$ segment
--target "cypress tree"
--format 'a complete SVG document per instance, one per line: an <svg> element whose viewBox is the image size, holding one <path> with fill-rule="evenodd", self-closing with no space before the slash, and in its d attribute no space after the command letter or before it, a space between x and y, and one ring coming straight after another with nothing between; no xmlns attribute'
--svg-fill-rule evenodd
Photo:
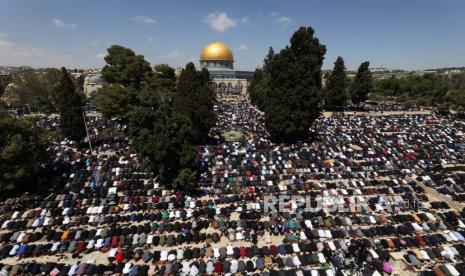
<svg viewBox="0 0 465 276"><path fill-rule="evenodd" d="M215 95L209 84L210 80L209 74L207 70L197 71L193 63L192 62L187 64L185 69L183 69L180 76L176 93L174 100L174 105L175 111L189 118L192 124L193 132L193 143L201 143L207 140L210 129L214 126L216 117L214 110Z"/></svg>
<svg viewBox="0 0 465 276"><path fill-rule="evenodd" d="M163 103L156 109L140 106L134 108L129 117L129 133L133 140L135 148L148 159L147 165L150 169L158 174L163 184L171 185L183 168L193 172L194 166L197 159L197 153L192 146L191 142L192 138L192 126L190 121L187 117L175 112L167 103ZM183 185L176 185L179 188Z"/></svg>
<svg viewBox="0 0 465 276"><path fill-rule="evenodd" d="M266 69L268 65L273 58L275 54L273 48L271 47L269 47L269 50L267 55L264 60L264 69Z"/></svg>
<svg viewBox="0 0 465 276"><path fill-rule="evenodd" d="M264 105L266 98L266 90L264 89L266 85L265 74L264 70L260 68L257 68L254 72L252 81L249 87L249 95L251 103L258 107L259 109L263 109L265 107Z"/></svg>
<svg viewBox="0 0 465 276"><path fill-rule="evenodd" d="M62 67L62 78L58 85L55 88L56 102L60 117L60 127L63 135L73 141L81 141L86 135L82 112L83 102L82 96L77 93L73 82L66 68Z"/></svg>
<svg viewBox="0 0 465 276"><path fill-rule="evenodd" d="M352 86L351 93L351 99L354 104L357 104L365 101L368 99L368 95L373 89L373 82L371 73L369 69L369 62L367 61L362 63L359 67Z"/></svg>
<svg viewBox="0 0 465 276"><path fill-rule="evenodd" d="M326 86L325 105L326 109L330 110L334 110L342 107L346 107L348 99L346 84L346 75L344 62L343 58L339 56L335 62L333 70L330 74L327 80Z"/></svg>
<svg viewBox="0 0 465 276"><path fill-rule="evenodd" d="M269 65L275 55L273 48L269 46L269 50L263 62L263 68L257 68L254 73L251 83L248 90L251 103L257 106L259 109L264 110L267 106L265 105L267 97L267 91L269 75L268 71Z"/></svg>
<svg viewBox="0 0 465 276"><path fill-rule="evenodd" d="M281 50L278 54L274 54L266 69L269 76L266 93L265 123L273 141L292 143L301 140L306 140L309 136L309 129L314 120L318 118L320 113L321 67L326 51L326 47L319 42L318 38L314 37L314 30L310 27L300 27L293 35L290 40L290 47Z"/></svg>

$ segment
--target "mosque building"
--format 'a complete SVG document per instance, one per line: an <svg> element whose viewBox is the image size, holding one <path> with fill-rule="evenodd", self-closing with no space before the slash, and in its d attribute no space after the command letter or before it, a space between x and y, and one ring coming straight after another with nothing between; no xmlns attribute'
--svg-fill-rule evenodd
<svg viewBox="0 0 465 276"><path fill-rule="evenodd" d="M200 64L201 68L205 68L209 71L212 82L215 88L218 88L226 92L245 94L247 93L247 89L251 82L254 73L250 71L241 71L235 70L233 65L234 59L232 52L228 46L221 42L215 41L203 48L200 55Z"/></svg>

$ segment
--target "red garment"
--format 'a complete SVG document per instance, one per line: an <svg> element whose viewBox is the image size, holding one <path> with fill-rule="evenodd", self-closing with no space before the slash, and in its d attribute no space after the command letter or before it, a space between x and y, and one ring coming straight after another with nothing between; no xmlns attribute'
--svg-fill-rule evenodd
<svg viewBox="0 0 465 276"><path fill-rule="evenodd" d="M424 241L423 237L419 236L416 236L416 238L417 242L421 245L425 245L425 241Z"/></svg>
<svg viewBox="0 0 465 276"><path fill-rule="evenodd" d="M117 236L113 236L112 239L111 243L111 247L117 247L119 241L119 237Z"/></svg>
<svg viewBox="0 0 465 276"><path fill-rule="evenodd" d="M277 247L275 245L271 245L270 248L270 254L273 255L277 255L278 251Z"/></svg>
<svg viewBox="0 0 465 276"><path fill-rule="evenodd" d="M76 248L76 252L80 253L84 251L86 246L86 244L82 241L81 240L78 244L78 246Z"/></svg>
<svg viewBox="0 0 465 276"><path fill-rule="evenodd" d="M119 249L116 256L115 255L115 260L119 263L121 263L124 259L124 255L122 250L120 249Z"/></svg>
<svg viewBox="0 0 465 276"><path fill-rule="evenodd" d="M215 262L215 272L220 273L222 272L223 267L221 262L217 262L216 264Z"/></svg>
<svg viewBox="0 0 465 276"><path fill-rule="evenodd" d="M245 257L247 255L246 248L243 246L241 246L239 250L239 253L241 257Z"/></svg>

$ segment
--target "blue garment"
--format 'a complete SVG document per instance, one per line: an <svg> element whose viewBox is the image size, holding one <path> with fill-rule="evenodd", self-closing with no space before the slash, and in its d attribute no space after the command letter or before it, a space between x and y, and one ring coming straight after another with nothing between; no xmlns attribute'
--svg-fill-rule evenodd
<svg viewBox="0 0 465 276"><path fill-rule="evenodd" d="M104 243L104 247L109 247L111 245L112 237L109 236L105 238Z"/></svg>
<svg viewBox="0 0 465 276"><path fill-rule="evenodd" d="M17 253L17 254L21 256L22 255L24 254L27 248L27 245L21 245L18 250Z"/></svg>
<svg viewBox="0 0 465 276"><path fill-rule="evenodd" d="M286 255L287 253L285 248L284 245L282 245L282 244L278 246L278 253L282 255Z"/></svg>
<svg viewBox="0 0 465 276"><path fill-rule="evenodd" d="M137 276L139 274L139 270L140 266L138 265L134 265L131 269L129 275L130 276Z"/></svg>

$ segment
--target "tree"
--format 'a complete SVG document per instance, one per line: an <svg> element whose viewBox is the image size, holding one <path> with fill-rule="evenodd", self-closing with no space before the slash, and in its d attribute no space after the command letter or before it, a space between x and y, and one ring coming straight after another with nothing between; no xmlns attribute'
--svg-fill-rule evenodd
<svg viewBox="0 0 465 276"><path fill-rule="evenodd" d="M133 106L137 104L137 94L134 88L130 87L125 87L119 84L110 84L104 86L96 97L97 104L103 116L108 119L115 117L120 117L123 121L127 121L127 117L128 113L132 110Z"/></svg>
<svg viewBox="0 0 465 276"><path fill-rule="evenodd" d="M142 55L137 55L130 49L117 45L113 45L108 49L108 53L104 58L107 64L102 68L102 77L109 83L117 83L126 86L132 85L138 90L141 86L145 78L153 72L149 64Z"/></svg>
<svg viewBox="0 0 465 276"><path fill-rule="evenodd" d="M209 75L207 70L197 71L193 63L188 63L185 69L182 70L178 83L174 100L174 106L175 112L181 114L190 119L193 131L193 143L201 143L207 140L209 131L215 125L216 115L214 110L215 96L213 91L209 85Z"/></svg>
<svg viewBox="0 0 465 276"><path fill-rule="evenodd" d="M27 119L17 119L12 116L0 105L0 195L5 196L9 193L23 192L41 188L42 184L45 184L45 178L44 169L48 161L48 155L46 149L46 144L47 138L43 131L37 127L34 127L31 121Z"/></svg>
<svg viewBox="0 0 465 276"><path fill-rule="evenodd" d="M172 187L173 189L191 191L195 190L197 186L197 176L196 172L191 169L184 168L179 171L178 176L174 179Z"/></svg>
<svg viewBox="0 0 465 276"><path fill-rule="evenodd" d="M77 82L77 86L80 92L84 93L84 88L85 78L84 74L80 74L76 81Z"/></svg>
<svg viewBox="0 0 465 276"><path fill-rule="evenodd" d="M159 64L154 67L155 71L159 77L163 79L174 80L176 79L175 70L171 67L166 64Z"/></svg>
<svg viewBox="0 0 465 276"><path fill-rule="evenodd" d="M269 65L275 55L275 53L272 47L269 47L269 50L263 62L263 67L256 69L253 76L252 81L248 89L251 103L258 107L259 109L264 110L267 97L267 88L269 84L268 82L269 76Z"/></svg>
<svg viewBox="0 0 465 276"><path fill-rule="evenodd" d="M147 94L140 92L149 89L153 91L160 89L160 82L165 79L172 77L167 75L162 77L162 75L169 73L168 66L164 65L159 67L163 74L152 74L150 63L146 61L142 55L137 55L130 49L118 45L114 45L108 49L108 53L105 57L106 64L102 70L102 76L108 84L103 87L96 99L96 104L104 116L108 118L118 117L123 122L128 122L128 114L135 106L141 105L140 96L144 97L143 101L148 101ZM166 81L163 81L162 85L166 85ZM174 86L171 79L170 84Z"/></svg>
<svg viewBox="0 0 465 276"><path fill-rule="evenodd" d="M319 117L320 111L321 70L323 60L326 49L314 35L314 30L310 27L300 27L293 35L290 40L290 47L283 48L278 54L274 54L265 69L266 72L269 76L266 87L266 103L264 106L266 127L270 133L272 140L280 142L285 142L292 143L301 140L306 140L309 136L309 129L314 120Z"/></svg>
<svg viewBox="0 0 465 276"><path fill-rule="evenodd" d="M357 104L365 101L368 99L368 95L373 89L373 82L371 73L369 69L369 62L367 61L362 63L359 67L352 86L351 91L351 99L354 104Z"/></svg>
<svg viewBox="0 0 465 276"><path fill-rule="evenodd" d="M436 105L445 105L448 99L447 95L448 91L456 89L453 78L451 78L437 74L425 74L421 76L394 77L374 81L374 89L369 98L384 98L388 96L396 97L396 101L407 104L431 106Z"/></svg>
<svg viewBox="0 0 465 276"><path fill-rule="evenodd" d="M77 141L81 141L86 135L82 112L83 102L83 97L76 90L73 82L66 68L62 67L62 78L58 85L55 88L55 97L57 106L60 116L60 127L63 135L71 140Z"/></svg>
<svg viewBox="0 0 465 276"><path fill-rule="evenodd" d="M263 69L259 68L257 68L254 72L253 76L252 81L248 89L249 91L249 95L251 103L258 107L260 109L264 109L264 107L266 100L266 89L267 85L266 74Z"/></svg>
<svg viewBox="0 0 465 276"><path fill-rule="evenodd" d="M343 108L347 106L348 97L346 85L347 81L344 62L343 58L339 56L335 62L333 70L328 77L326 84L325 107L330 110L342 107Z"/></svg>
<svg viewBox="0 0 465 276"><path fill-rule="evenodd" d="M444 102L444 104L450 107L451 107L457 111L462 113L465 112L465 88L461 88L463 89L453 89L449 90L445 97L447 98Z"/></svg>
<svg viewBox="0 0 465 276"><path fill-rule="evenodd" d="M28 69L14 73L12 79L12 85L8 86L7 93L8 93L5 97L9 98L10 104L15 107L22 107L26 105L37 110L48 113L54 112L56 111L54 95L54 88L61 79L62 78L61 71L57 69L48 69L42 70Z"/></svg>
<svg viewBox="0 0 465 276"><path fill-rule="evenodd" d="M195 164L198 156L190 143L193 134L191 122L186 117L174 112L172 108L166 104L162 104L156 109L141 107L135 107L129 117L130 119L129 124L130 134L133 139L135 148L149 160L147 164L151 170L158 173L163 184L171 185L183 169L193 170Z"/></svg>
<svg viewBox="0 0 465 276"><path fill-rule="evenodd" d="M269 64L272 60L275 54L275 53L272 47L269 47L269 50L267 55L264 60L264 64L263 66L266 71L266 67L267 68Z"/></svg>
<svg viewBox="0 0 465 276"><path fill-rule="evenodd" d="M197 162L198 154L191 144L207 135L210 128L214 99L213 93L209 88L209 78L208 71L197 72L193 63L187 65L183 75L177 84L175 70L166 65L156 65L152 74L149 63L144 60L142 56L135 55L133 51L119 46L112 46L106 59L107 64L104 68L104 77L109 84L103 87L97 100L97 104L105 117L116 117L128 123L128 134L135 148L145 159L145 165L152 171L158 174L161 183L174 188L189 191L195 188L198 173L195 169Z"/></svg>

